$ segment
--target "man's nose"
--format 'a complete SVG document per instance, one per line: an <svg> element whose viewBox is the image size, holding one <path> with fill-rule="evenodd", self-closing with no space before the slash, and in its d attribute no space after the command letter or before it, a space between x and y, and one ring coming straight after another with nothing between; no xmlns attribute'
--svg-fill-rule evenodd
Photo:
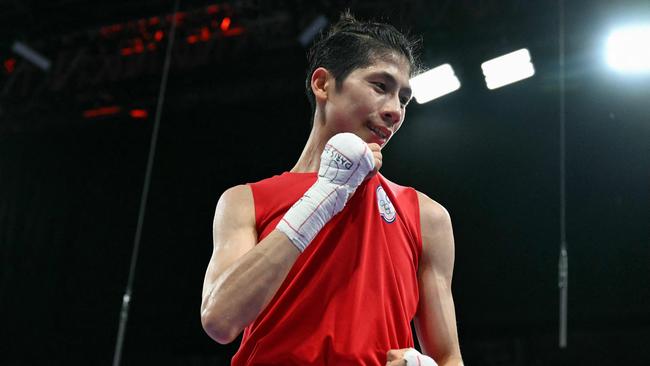
<svg viewBox="0 0 650 366"><path fill-rule="evenodd" d="M382 113L382 119L391 127L396 124L400 122L402 115L402 111L401 104L398 98L391 98L384 106Z"/></svg>

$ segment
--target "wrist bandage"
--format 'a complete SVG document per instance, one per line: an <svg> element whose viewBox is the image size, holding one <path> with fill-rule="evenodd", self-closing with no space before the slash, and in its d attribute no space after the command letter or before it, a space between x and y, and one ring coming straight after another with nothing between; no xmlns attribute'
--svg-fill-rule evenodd
<svg viewBox="0 0 650 366"><path fill-rule="evenodd" d="M341 211L349 199L368 174L374 169L374 158L372 153L365 142L352 133L340 133L331 138L326 145L321 157L317 181L287 212L276 228L288 236L294 245L302 252L329 220L335 215Z"/></svg>
<svg viewBox="0 0 650 366"><path fill-rule="evenodd" d="M423 355L414 349L410 349L405 352L403 358L406 362L406 366L437 366L437 363L431 358L429 356Z"/></svg>

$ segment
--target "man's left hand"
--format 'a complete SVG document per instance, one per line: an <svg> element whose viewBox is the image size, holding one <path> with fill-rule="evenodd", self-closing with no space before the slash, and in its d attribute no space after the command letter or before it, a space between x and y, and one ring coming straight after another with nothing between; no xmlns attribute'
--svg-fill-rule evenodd
<svg viewBox="0 0 650 366"><path fill-rule="evenodd" d="M402 349L397 349L391 350L387 352L387 361L386 366L411 366L415 365L420 366L437 366L436 362L431 358L425 355L420 354L418 351L412 348L406 348ZM407 362L407 359L411 361Z"/></svg>
<svg viewBox="0 0 650 366"><path fill-rule="evenodd" d="M405 348L403 349L397 349L391 350L387 352L387 361L386 366L404 366L406 365L406 361L404 359L404 353L410 349L411 348Z"/></svg>

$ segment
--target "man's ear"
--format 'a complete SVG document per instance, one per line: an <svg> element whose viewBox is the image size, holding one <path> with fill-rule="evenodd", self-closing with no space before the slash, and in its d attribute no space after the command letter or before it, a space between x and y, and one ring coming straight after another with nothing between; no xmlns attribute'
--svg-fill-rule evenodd
<svg viewBox="0 0 650 366"><path fill-rule="evenodd" d="M328 96L328 93L334 81L332 74L326 69L322 67L318 67L320 68L315 69L311 77L311 87L315 97L316 103L321 102L326 100Z"/></svg>

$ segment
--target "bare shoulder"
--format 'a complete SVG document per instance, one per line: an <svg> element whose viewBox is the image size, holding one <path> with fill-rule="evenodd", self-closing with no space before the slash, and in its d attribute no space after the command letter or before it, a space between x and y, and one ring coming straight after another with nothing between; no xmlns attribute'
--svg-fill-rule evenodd
<svg viewBox="0 0 650 366"><path fill-rule="evenodd" d="M432 199L425 194L418 191L417 192L420 209L421 222L427 224L421 227L424 235L425 230L432 230L444 226L451 225L451 219L449 213L445 207Z"/></svg>
<svg viewBox="0 0 650 366"><path fill-rule="evenodd" d="M216 208L214 220L215 230L219 224L225 224L230 225L235 224L246 225L254 225L255 221L254 202L252 191L249 185L238 185L228 189L221 195Z"/></svg>
<svg viewBox="0 0 650 366"><path fill-rule="evenodd" d="M453 232L450 214L444 206L430 198L424 194L418 191L418 199L420 207L420 216L422 239L422 251L421 268L433 269L437 272L450 277L453 270L455 248L454 243Z"/></svg>
<svg viewBox="0 0 650 366"><path fill-rule="evenodd" d="M250 186L245 184L241 184L229 188L223 192L219 200L219 205L229 205L238 206L241 204L253 204L253 195Z"/></svg>
<svg viewBox="0 0 650 366"><path fill-rule="evenodd" d="M203 288L203 299L205 300L213 288L216 278L227 268L239 258L255 246L257 238L255 223L254 202L251 188L246 185L239 185L230 188L223 192L217 204L213 224L213 252L206 271Z"/></svg>
<svg viewBox="0 0 650 366"><path fill-rule="evenodd" d="M222 194L216 207L213 225L213 238L215 253L224 256L223 250L232 251L232 256L239 256L252 248L256 244L257 238L254 199L251 187L247 185L238 185L228 189Z"/></svg>
<svg viewBox="0 0 650 366"><path fill-rule="evenodd" d="M251 188L246 185L239 185L227 189L221 196L217 204L213 224L213 252L206 273L203 290L204 299L209 292L211 287L218 275L240 257L255 246L257 239L255 224L254 202Z"/></svg>

